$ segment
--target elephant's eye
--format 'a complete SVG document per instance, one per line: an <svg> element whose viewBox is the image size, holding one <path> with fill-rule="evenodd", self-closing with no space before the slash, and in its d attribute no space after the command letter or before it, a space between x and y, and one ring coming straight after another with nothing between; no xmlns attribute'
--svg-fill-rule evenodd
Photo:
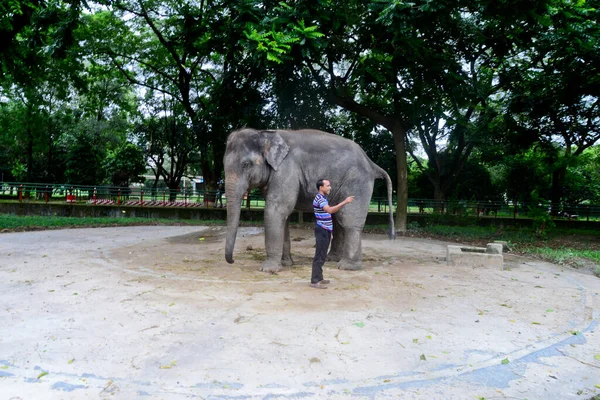
<svg viewBox="0 0 600 400"><path fill-rule="evenodd" d="M243 169L247 169L251 167L254 164L250 161L245 161L244 163L243 161L242 167Z"/></svg>

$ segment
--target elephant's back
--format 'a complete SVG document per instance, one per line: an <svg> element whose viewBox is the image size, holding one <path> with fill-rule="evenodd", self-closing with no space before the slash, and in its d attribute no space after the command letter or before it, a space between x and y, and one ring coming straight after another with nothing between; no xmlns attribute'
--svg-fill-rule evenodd
<svg viewBox="0 0 600 400"><path fill-rule="evenodd" d="M325 161L334 162L338 161L341 157L354 157L354 163L360 162L361 158L369 160L360 146L352 140L334 134L316 130L307 129L294 131L283 130L278 132L288 145L291 151L300 151L311 157L308 158L318 158Z"/></svg>

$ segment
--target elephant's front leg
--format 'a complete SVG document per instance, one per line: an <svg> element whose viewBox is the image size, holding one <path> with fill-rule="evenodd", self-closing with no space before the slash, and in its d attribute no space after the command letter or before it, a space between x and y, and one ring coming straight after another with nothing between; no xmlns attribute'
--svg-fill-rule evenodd
<svg viewBox="0 0 600 400"><path fill-rule="evenodd" d="M282 261L284 241L285 231L285 227L287 220L287 215L278 208L280 207L269 207L268 204L265 208L265 246L267 258L263 263L261 267L261 271L275 273L282 270Z"/></svg>
<svg viewBox="0 0 600 400"><path fill-rule="evenodd" d="M286 219L285 224L284 232L283 249L281 262L283 266L288 266L288 267L293 265L293 261L291 255L291 243L289 229L289 219Z"/></svg>

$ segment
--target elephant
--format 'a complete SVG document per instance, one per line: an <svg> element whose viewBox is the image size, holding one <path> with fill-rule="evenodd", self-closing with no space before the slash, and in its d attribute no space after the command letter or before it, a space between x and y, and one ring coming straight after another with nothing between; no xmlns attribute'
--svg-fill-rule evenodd
<svg viewBox="0 0 600 400"><path fill-rule="evenodd" d="M395 238L395 234L392 206L392 184L389 175L372 161L354 141L332 134L316 130L257 130L246 128L231 133L228 137L224 159L227 218L225 257L229 264L234 262L233 256L243 197L245 193L254 188L260 188L265 198L264 218L266 259L261 266L261 271L275 273L292 263L288 216L295 210L313 212L312 202L317 192L316 183L320 178L329 180L332 187L328 200L331 205L336 205L348 196L355 195L355 200L333 215L334 230L328 261L338 261L337 268L347 270L359 270L362 266L361 238L374 186L374 179L381 178L386 180L389 206L390 238Z"/></svg>

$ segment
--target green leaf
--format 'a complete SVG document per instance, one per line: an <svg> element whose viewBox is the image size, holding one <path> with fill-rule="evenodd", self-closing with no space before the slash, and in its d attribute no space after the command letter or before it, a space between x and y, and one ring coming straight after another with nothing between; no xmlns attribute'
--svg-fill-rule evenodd
<svg viewBox="0 0 600 400"><path fill-rule="evenodd" d="M506 358L502 360L501 363L502 364L509 364L509 362L510 362L508 358Z"/></svg>
<svg viewBox="0 0 600 400"><path fill-rule="evenodd" d="M595 354L594 358L599 361L600 361L600 354L596 355Z"/></svg>
<svg viewBox="0 0 600 400"><path fill-rule="evenodd" d="M160 369L170 369L175 366L176 366L177 362L175 359L174 362L173 360L170 364L166 365L163 365L158 368Z"/></svg>
<svg viewBox="0 0 600 400"><path fill-rule="evenodd" d="M49 373L44 371L43 373L42 371L42 373L38 375L37 379L39 379L49 374Z"/></svg>
<svg viewBox="0 0 600 400"><path fill-rule="evenodd" d="M68 364L72 364L75 360L76 359L72 359L68 361Z"/></svg>
<svg viewBox="0 0 600 400"><path fill-rule="evenodd" d="M362 322L356 322L352 325L362 328L366 325Z"/></svg>
<svg viewBox="0 0 600 400"><path fill-rule="evenodd" d="M426 361L426 358L424 354L421 354L420 358L421 359L419 360Z"/></svg>
<svg viewBox="0 0 600 400"><path fill-rule="evenodd" d="M271 52L267 52L267 58L269 61L273 61L279 64L283 63L281 62L283 61Z"/></svg>

